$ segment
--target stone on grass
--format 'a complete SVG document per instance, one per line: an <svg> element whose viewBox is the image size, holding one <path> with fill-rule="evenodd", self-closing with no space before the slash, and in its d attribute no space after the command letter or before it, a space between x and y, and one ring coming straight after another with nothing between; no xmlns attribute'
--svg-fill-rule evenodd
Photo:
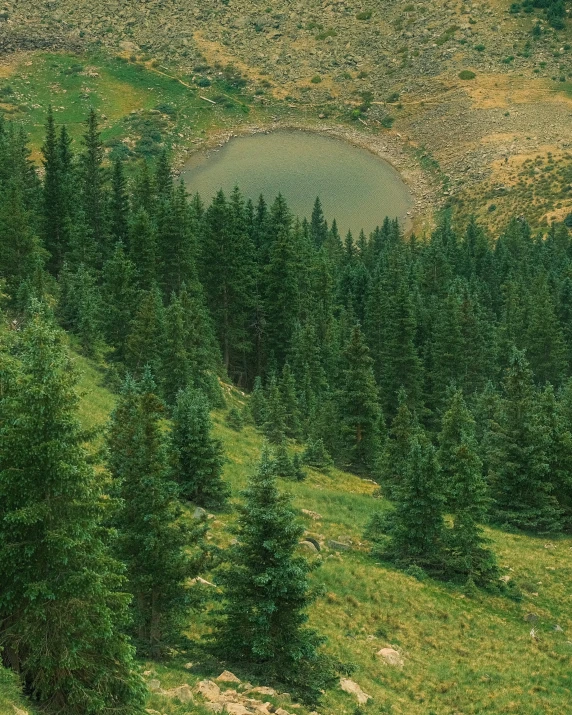
<svg viewBox="0 0 572 715"><path fill-rule="evenodd" d="M240 679L231 672L226 670L216 678L217 682L240 683Z"/></svg>
<svg viewBox="0 0 572 715"><path fill-rule="evenodd" d="M272 688L264 686L258 686L250 689L247 693L253 693L270 696L272 697L276 695L276 691Z"/></svg>
<svg viewBox="0 0 572 715"><path fill-rule="evenodd" d="M160 690L161 688L161 684L159 680L157 679L152 679L147 684L148 688L151 692L155 692Z"/></svg>
<svg viewBox="0 0 572 715"><path fill-rule="evenodd" d="M403 667L404 663L402 656L399 652L392 648L383 648L377 652L377 656L381 658L389 665L397 667Z"/></svg>
<svg viewBox="0 0 572 715"><path fill-rule="evenodd" d="M300 542L300 547L309 552L310 553L315 554L319 553L319 551L315 544L309 541L309 540L305 540Z"/></svg>
<svg viewBox="0 0 572 715"><path fill-rule="evenodd" d="M363 691L359 685L353 681L345 678L340 678L340 686L343 691L351 695L354 695L360 705L365 705L372 697Z"/></svg>
<svg viewBox="0 0 572 715"><path fill-rule="evenodd" d="M251 715L250 711L243 705L239 703L226 703L225 708L226 713L230 715Z"/></svg>
<svg viewBox="0 0 572 715"><path fill-rule="evenodd" d="M212 702L216 702L220 699L220 695L221 695L219 686L214 682L210 680L204 680L198 683L197 692L203 696L207 700Z"/></svg>

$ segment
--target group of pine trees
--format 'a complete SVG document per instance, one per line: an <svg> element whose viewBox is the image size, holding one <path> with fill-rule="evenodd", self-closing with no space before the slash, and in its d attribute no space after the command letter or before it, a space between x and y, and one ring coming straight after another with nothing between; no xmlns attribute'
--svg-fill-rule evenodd
<svg viewBox="0 0 572 715"><path fill-rule="evenodd" d="M340 236L335 221L328 225L317 199L310 221L296 219L281 196L270 205L219 192L207 206L175 182L167 156L134 169L106 162L95 111L90 112L79 151L49 113L41 173L30 160L25 136L11 124L0 124L0 298L5 326L0 335L0 640L3 661L20 674L29 693L55 711L74 713L132 713L143 701L143 690L133 668L134 651L156 658L183 644L182 634L190 609L199 605L188 580L224 560L220 578L226 594L213 636L213 649L263 667L313 702L337 668L321 654L319 636L304 625L309 596L308 565L294 553L300 534L287 499L276 489L276 476L303 480L306 468L327 469L333 465L375 478L393 508L374 519L368 530L377 551L400 566L481 585L498 581L497 566L481 529L484 521L540 532L572 527L572 239L564 224L535 235L523 220L514 219L494 242L473 220L460 235L445 216L427 240L404 239L397 221L387 220L368 237ZM238 543L224 557L208 544L204 519L189 520L185 502L214 511L228 504L229 490L222 479L223 447L211 436L210 408L224 405L219 377L250 391L248 417L271 444L249 486L238 522ZM106 364L108 384L120 394L107 433L106 477L95 474L76 415L77 400L62 327L78 350ZM228 426L240 431L246 416L235 408L227 414ZM293 440L305 446L291 459Z"/></svg>

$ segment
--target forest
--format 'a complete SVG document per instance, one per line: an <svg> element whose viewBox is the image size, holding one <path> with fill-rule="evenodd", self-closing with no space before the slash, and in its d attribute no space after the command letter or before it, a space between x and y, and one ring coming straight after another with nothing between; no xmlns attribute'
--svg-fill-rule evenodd
<svg viewBox="0 0 572 715"><path fill-rule="evenodd" d="M305 480L307 467L326 470L333 465L375 482L393 508L374 515L366 531L373 557L420 579L428 577L516 599L517 587L502 581L496 556L481 527L487 522L511 533L559 534L572 528L572 236L564 223L534 234L523 218L515 216L500 235L492 236L472 219L461 230L444 210L430 236L404 236L398 221L386 217L370 236L340 236L335 221L324 216L318 197L309 221L292 216L284 197L247 201L237 186L230 196L192 197L176 179L167 154L132 171L106 160L96 112L90 111L79 148L48 112L41 170L31 161L25 134L11 123L0 124L0 631L1 661L19 676L26 693L50 713L136 713L144 706L145 688L134 666L137 656L160 660L188 647L185 624L208 605L188 588L189 580L214 571L223 594L209 606L212 626L200 648L225 663L245 662L310 705L352 666L329 656L321 634L306 624L308 605L317 597L310 585L311 563L296 551L303 532L281 480ZM212 433L210 410L225 407L225 383L250 394L246 410L228 409L227 423L239 432L246 421L262 432L267 443L239 505L222 478L223 447ZM77 380L72 349L104 365L106 385L118 395L116 407L98 449L79 424ZM209 542L206 510L222 513L237 510L236 542L224 550Z"/></svg>

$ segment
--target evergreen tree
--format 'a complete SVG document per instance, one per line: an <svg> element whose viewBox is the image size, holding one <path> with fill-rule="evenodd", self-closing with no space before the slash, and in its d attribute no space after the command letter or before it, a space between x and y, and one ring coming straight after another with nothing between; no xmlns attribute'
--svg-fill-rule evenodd
<svg viewBox="0 0 572 715"><path fill-rule="evenodd" d="M476 428L473 418L464 401L461 390L456 390L449 398L442 420L437 457L440 465L442 482L446 497L446 509L453 519L452 529L447 531L447 544L449 551L447 558L449 568L478 584L484 585L499 578L493 553L488 549L480 525L486 520L489 501L475 434Z"/></svg>
<svg viewBox="0 0 572 715"><path fill-rule="evenodd" d="M101 321L102 313L101 295L94 272L81 263L74 272L65 263L60 276L60 297L59 312L63 327L78 336L85 354L91 357L97 357L101 349L103 338Z"/></svg>
<svg viewBox="0 0 572 715"><path fill-rule="evenodd" d="M422 435L418 434L413 436L394 511L388 517L387 532L390 538L384 553L402 567L416 566L436 573L443 572L444 550L444 530L443 517L445 502L434 446Z"/></svg>
<svg viewBox="0 0 572 715"><path fill-rule="evenodd" d="M123 633L127 620L128 598L120 564L111 557L108 547L111 534L101 525L106 503L84 447L85 438L77 418L76 379L64 348L62 336L35 315L18 338L21 363L8 383L4 382L0 397L0 612L0 643L5 661L22 676L32 696L50 712L90 715L132 714L144 705L145 688L135 672L130 644Z"/></svg>
<svg viewBox="0 0 572 715"><path fill-rule="evenodd" d="M145 366L148 365L154 375L162 376L163 372L162 362L165 344L165 316L161 293L156 284L151 289L141 294L138 308L131 325L131 329L126 344L126 365L136 377L141 376Z"/></svg>
<svg viewBox="0 0 572 715"><path fill-rule="evenodd" d="M45 247L50 255L48 266L53 273L57 274L61 268L68 245L68 231L69 208L66 204L65 182L70 179L64 175L64 168L51 105L48 109L46 124L46 135L42 150L44 170L43 195L43 227L42 234Z"/></svg>
<svg viewBox="0 0 572 715"><path fill-rule="evenodd" d="M110 231L115 242L121 242L126 246L129 236L129 227L130 209L125 176L122 161L118 159L114 163L111 184L110 215Z"/></svg>
<svg viewBox="0 0 572 715"><path fill-rule="evenodd" d="M409 407L406 391L402 388L398 394L398 409L389 430L380 470L380 479L382 488L388 497L392 499L397 498L405 476L413 439L419 436L422 431L417 418L416 412Z"/></svg>
<svg viewBox="0 0 572 715"><path fill-rule="evenodd" d="M313 704L319 699L321 690L332 680L333 672L331 665L317 650L324 639L307 627L307 609L312 599L308 579L309 563L295 552L304 529L296 519L288 496L281 494L276 487L272 464L268 452L264 451L258 468L244 493L245 503L241 506L237 530L238 544L231 549L230 563L218 578L224 589L224 604L215 637L216 650L231 662L247 662L260 669L267 681L284 683L293 694Z"/></svg>
<svg viewBox="0 0 572 715"><path fill-rule="evenodd" d="M376 468L381 448L382 415L370 356L359 326L355 326L343 355L344 365L338 398L341 429L342 450L344 462L352 471L372 473Z"/></svg>
<svg viewBox="0 0 572 715"><path fill-rule="evenodd" d="M130 227L129 238L129 255L137 269L138 287L144 290L149 290L153 284L157 282L160 274L159 255L156 230L148 212L141 207L134 216Z"/></svg>
<svg viewBox="0 0 572 715"><path fill-rule="evenodd" d="M285 424L286 436L295 439L301 438L301 418L298 398L295 378L289 365L287 362L283 368L279 385L281 401L285 417Z"/></svg>
<svg viewBox="0 0 572 715"><path fill-rule="evenodd" d="M324 444L322 438L317 440L308 442L302 458L304 463L317 469L323 470L333 465L333 461Z"/></svg>
<svg viewBox="0 0 572 715"><path fill-rule="evenodd" d="M326 240L328 235L328 226L325 220L321 203L319 197L316 197L312 212L310 227L310 235L316 248L320 249L323 244Z"/></svg>
<svg viewBox="0 0 572 715"><path fill-rule="evenodd" d="M106 175L103 165L104 151L96 112L92 107L85 123L86 128L83 138L84 150L80 156L81 200L87 228L98 249L98 258L107 257L106 196Z"/></svg>
<svg viewBox="0 0 572 715"><path fill-rule="evenodd" d="M137 304L136 275L135 266L127 255L123 244L119 241L110 257L103 266L101 295L102 309L101 317L103 330L107 343L114 348L113 360L121 362L125 361L127 341Z"/></svg>
<svg viewBox="0 0 572 715"><path fill-rule="evenodd" d="M202 542L207 522L201 522L192 530L181 521L182 510L177 499L178 487L168 476L165 437L160 423L163 413L162 403L156 395L152 378L147 370L139 387L129 377L124 386L120 400L112 416L108 439L110 471L114 480L114 490L122 506L113 520L118 532L117 554L126 565L129 587L133 597L133 634L140 653L158 659L182 643L192 599L186 580L199 574L205 555Z"/></svg>
<svg viewBox="0 0 572 715"><path fill-rule="evenodd" d="M199 506L211 509L222 509L229 495L229 490L222 478L222 468L224 460L222 444L212 436L212 424L209 413L208 402L201 393L187 390L179 393L173 413L173 424L171 440L171 459L173 479L179 484L181 497Z"/></svg>
<svg viewBox="0 0 572 715"><path fill-rule="evenodd" d="M279 444L284 441L286 432L286 415L278 383L276 377L272 376L268 386L266 395L265 418L263 429L265 435L272 444Z"/></svg>
<svg viewBox="0 0 572 715"><path fill-rule="evenodd" d="M549 433L543 422L537 393L534 386L532 373L523 353L514 349L504 380L504 394L496 420L491 426L491 432L487 439L490 445L489 462L489 477L496 510L496 518L519 528L534 530L554 530L560 527L560 510L553 492L554 487L549 470Z"/></svg>

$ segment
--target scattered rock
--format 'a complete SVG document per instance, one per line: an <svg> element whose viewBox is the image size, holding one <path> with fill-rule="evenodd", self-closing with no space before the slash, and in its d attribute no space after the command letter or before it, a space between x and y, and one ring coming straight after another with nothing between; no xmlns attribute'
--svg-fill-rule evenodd
<svg viewBox="0 0 572 715"><path fill-rule="evenodd" d="M239 703L229 703L227 702L225 706L225 712L231 715L251 715L251 712L243 705Z"/></svg>
<svg viewBox="0 0 572 715"><path fill-rule="evenodd" d="M207 700L213 702L217 702L220 698L221 691L218 685L214 682L210 680L204 680L198 683L197 692L203 696Z"/></svg>
<svg viewBox="0 0 572 715"><path fill-rule="evenodd" d="M179 699L183 703L189 703L193 702L193 697L191 687L187 684L183 684L183 685L167 690L160 691L162 696L170 698L175 698Z"/></svg>
<svg viewBox="0 0 572 715"><path fill-rule="evenodd" d="M161 684L159 680L157 679L152 679L147 683L148 689L152 692L159 691L161 688Z"/></svg>
<svg viewBox="0 0 572 715"><path fill-rule="evenodd" d="M222 673L216 679L217 682L237 683L237 684L241 683L240 679L231 672L226 670Z"/></svg>
<svg viewBox="0 0 572 715"><path fill-rule="evenodd" d="M143 672L143 676L146 677L148 677L152 675L153 673L153 671L151 670L147 670Z"/></svg>
<svg viewBox="0 0 572 715"><path fill-rule="evenodd" d="M280 707L275 710L275 715L291 715L289 712Z"/></svg>
<svg viewBox="0 0 572 715"><path fill-rule="evenodd" d="M208 702L210 703L205 703L202 707L207 710L211 712L218 713L222 713L223 711L224 705L221 703Z"/></svg>
<svg viewBox="0 0 572 715"><path fill-rule="evenodd" d="M191 662L185 663L183 667L188 670L192 669L192 668L194 664Z"/></svg>
<svg viewBox="0 0 572 715"><path fill-rule="evenodd" d="M564 632L564 630L560 625L556 624L555 626L554 624L553 630L556 632Z"/></svg>
<svg viewBox="0 0 572 715"><path fill-rule="evenodd" d="M400 653L392 648L383 648L377 652L377 656L381 658L389 665L396 667L403 667L404 661Z"/></svg>
<svg viewBox="0 0 572 715"><path fill-rule="evenodd" d="M319 549L316 547L314 543L308 540L305 540L300 542L300 547L309 552L315 554L319 553Z"/></svg>
<svg viewBox="0 0 572 715"><path fill-rule="evenodd" d="M196 507L192 515L193 518L199 520L205 518L207 514L206 510L200 507Z"/></svg>
<svg viewBox="0 0 572 715"><path fill-rule="evenodd" d="M372 697L363 691L359 685L353 681L345 678L340 678L340 686L343 691L347 693L355 696L357 700L359 705L365 705Z"/></svg>

